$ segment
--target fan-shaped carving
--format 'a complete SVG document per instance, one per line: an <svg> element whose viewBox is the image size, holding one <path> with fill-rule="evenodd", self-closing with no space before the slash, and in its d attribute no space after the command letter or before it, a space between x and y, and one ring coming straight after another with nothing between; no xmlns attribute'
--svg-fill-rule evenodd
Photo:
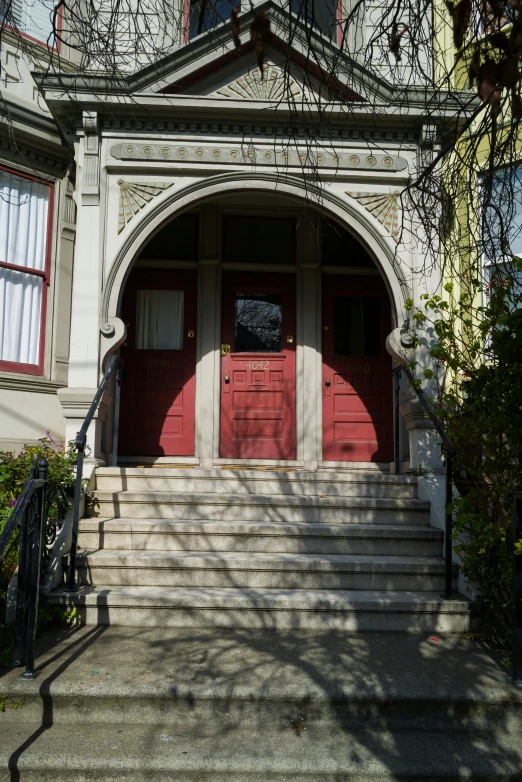
<svg viewBox="0 0 522 782"><path fill-rule="evenodd" d="M354 192L347 192L348 195L356 200L380 222L397 242L399 233L398 222L398 207L397 203L399 193L384 194L380 193Z"/></svg>
<svg viewBox="0 0 522 782"><path fill-rule="evenodd" d="M171 187L173 183L162 183L158 182L146 183L135 183L119 180L120 192L118 234L122 231L131 219L148 203L156 196L165 190Z"/></svg>
<svg viewBox="0 0 522 782"><path fill-rule="evenodd" d="M261 79L261 71L257 69L237 79L231 83L217 90L217 94L227 97L246 99L267 100L278 100L290 96L296 97L301 95L301 90L293 78L285 74L281 69L274 66L265 64L263 68L263 79Z"/></svg>

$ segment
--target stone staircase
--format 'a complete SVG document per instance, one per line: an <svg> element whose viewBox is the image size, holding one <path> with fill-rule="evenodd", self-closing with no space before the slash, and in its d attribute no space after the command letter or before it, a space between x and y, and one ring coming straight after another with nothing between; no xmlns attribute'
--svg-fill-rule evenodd
<svg viewBox="0 0 522 782"><path fill-rule="evenodd" d="M391 476L383 467L365 465L365 469L304 471L280 469L118 468L99 468L96 473L96 488L90 499L90 517L80 521L78 566L80 590L72 595L58 589L47 598L52 602L76 607L88 625L122 625L208 628L213 627L359 631L376 630L463 632L470 627L470 604L464 597L449 602L440 598L444 588L444 563L442 557L442 532L429 526L429 503L418 500L416 476Z"/></svg>

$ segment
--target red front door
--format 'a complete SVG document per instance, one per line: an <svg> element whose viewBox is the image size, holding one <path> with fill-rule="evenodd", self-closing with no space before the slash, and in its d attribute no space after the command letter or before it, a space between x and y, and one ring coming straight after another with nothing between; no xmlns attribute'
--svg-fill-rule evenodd
<svg viewBox="0 0 522 782"><path fill-rule="evenodd" d="M323 365L322 382L323 404L323 459L354 461L391 461L393 457L392 377L392 361L385 347L385 340L391 326L391 315L388 294L382 281L376 277L335 276L323 275Z"/></svg>
<svg viewBox="0 0 522 782"><path fill-rule="evenodd" d="M221 387L221 424L220 455L224 458L295 459L296 446L295 401L295 275L261 273L223 273L223 284Z"/></svg>
<svg viewBox="0 0 522 782"><path fill-rule="evenodd" d="M194 455L195 431L195 376L196 354L195 344L196 312L196 272L167 269L137 269L132 272L124 293L122 316L128 326L127 342L120 352L124 361L121 404L120 453L128 455Z"/></svg>

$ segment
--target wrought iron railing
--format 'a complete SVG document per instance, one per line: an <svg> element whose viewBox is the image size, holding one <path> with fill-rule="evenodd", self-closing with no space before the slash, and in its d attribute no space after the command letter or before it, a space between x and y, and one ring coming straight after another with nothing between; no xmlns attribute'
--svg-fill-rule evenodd
<svg viewBox="0 0 522 782"><path fill-rule="evenodd" d="M412 373L407 365L400 365L394 369L395 381L395 463L396 473L400 475L400 375L404 372L434 427L440 437L445 469L445 518L444 541L445 573L445 589L443 597L447 599L453 599L453 549L452 545L453 527L453 460L456 453L454 446L445 431L442 423L433 409L433 405L422 389L418 386Z"/></svg>
<svg viewBox="0 0 522 782"><path fill-rule="evenodd" d="M47 519L49 506L48 487L48 462L43 458L37 465L37 457L35 454L29 477L0 537L0 559L16 542L16 536L19 532L19 556L16 597L14 661L14 666L26 666L21 679L35 679L34 648L37 622L42 564L46 550Z"/></svg>
<svg viewBox="0 0 522 782"><path fill-rule="evenodd" d="M75 446L77 450L77 462L73 512L71 545L69 561L69 568L67 580L67 590L76 591L76 567L78 532L81 499L82 491L83 467L88 430L101 401L113 373L116 369L114 394L111 462L111 466L117 466L118 437L119 433L119 416L121 381L122 366L123 362L117 354L112 356L75 441Z"/></svg>

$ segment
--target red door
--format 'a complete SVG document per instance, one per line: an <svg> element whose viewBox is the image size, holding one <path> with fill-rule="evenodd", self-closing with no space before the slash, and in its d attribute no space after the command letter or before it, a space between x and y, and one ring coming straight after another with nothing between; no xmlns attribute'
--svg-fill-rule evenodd
<svg viewBox="0 0 522 782"><path fill-rule="evenodd" d="M391 326L391 314L388 294L382 281L375 277L335 276L323 275L323 459L354 461L391 461L393 456L392 377L392 361L385 347L385 340Z"/></svg>
<svg viewBox="0 0 522 782"><path fill-rule="evenodd" d="M137 269L132 272L124 294L122 316L128 326L127 342L120 352L124 361L121 404L120 453L130 455L194 455L195 431L195 376L196 354L195 344L196 312L196 272L167 269Z"/></svg>
<svg viewBox="0 0 522 782"><path fill-rule="evenodd" d="M294 459L296 450L295 405L295 276L282 274L223 273L223 284L221 387L221 429L220 456L226 458Z"/></svg>

